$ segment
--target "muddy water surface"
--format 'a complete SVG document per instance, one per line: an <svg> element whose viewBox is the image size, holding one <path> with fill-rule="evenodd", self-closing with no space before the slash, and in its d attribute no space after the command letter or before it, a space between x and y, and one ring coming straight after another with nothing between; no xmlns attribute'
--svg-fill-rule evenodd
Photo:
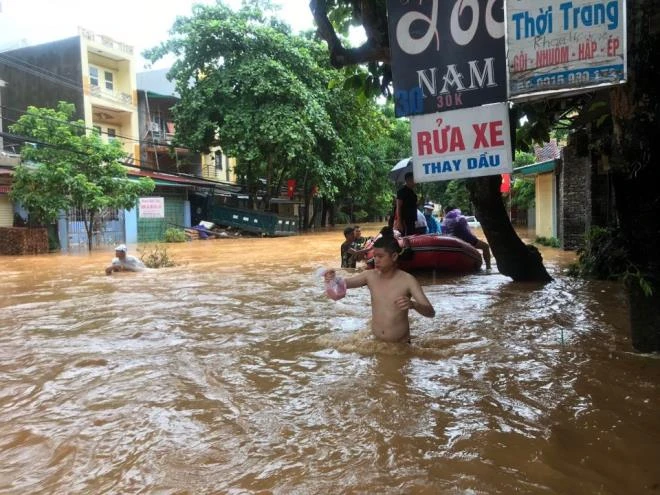
<svg viewBox="0 0 660 495"><path fill-rule="evenodd" d="M624 294L618 285L571 280L561 273L573 255L550 249L542 251L555 281L545 286L515 283L498 274L451 277L430 274L418 277L438 314L433 320L412 314L412 346L375 343L369 335L369 296L366 289L353 290L339 303L326 299L314 271L321 265L338 265L340 230L292 238L212 240L168 246L168 254L180 265L138 274L102 274L113 253L4 258L0 298L0 494L143 493L157 494L254 493L302 494L313 493L509 493L579 494L660 493L660 359L631 352ZM379 226L367 226L365 234L374 234Z"/></svg>

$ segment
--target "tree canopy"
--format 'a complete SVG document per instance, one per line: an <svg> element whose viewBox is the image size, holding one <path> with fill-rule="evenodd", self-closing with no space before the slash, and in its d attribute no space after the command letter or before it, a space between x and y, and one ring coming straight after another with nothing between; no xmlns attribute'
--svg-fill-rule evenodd
<svg viewBox="0 0 660 495"><path fill-rule="evenodd" d="M514 105L512 121L517 122L524 115L529 120L516 133L516 143L519 149L528 149L532 143L547 141L553 127L559 125L564 132L570 131L583 154L606 163L610 173L616 200L615 228L620 231L626 242L630 265L634 267L639 284L629 284L633 343L639 349L660 351L660 314L657 310L660 299L660 231L657 227L660 205L657 199L657 184L660 179L660 169L657 165L660 147L655 146L660 118L660 98L657 80L657 62L660 57L660 31L656 28L660 5L656 0L641 0L627 3L625 17L627 25L628 79L624 85L577 95L572 94ZM359 0L310 0L310 7L318 27L320 36L327 41L331 61L337 68L366 62L374 78L364 78L366 94L376 87L388 87L391 79L389 70L389 44L385 0L366 2ZM517 280L550 280L540 262L540 255L528 246L522 245L508 222L501 200L497 178L490 177L470 180L468 187L486 236L498 261L498 271ZM362 46L353 48L344 44L338 35L347 23L362 24L368 39Z"/></svg>
<svg viewBox="0 0 660 495"><path fill-rule="evenodd" d="M56 109L30 107L10 129L14 133L22 136L25 142L21 150L21 164L16 168L12 184L11 199L20 203L28 210L31 223L45 224L55 221L60 211L75 208L82 212L88 236L88 246L91 251L92 226L95 217L105 208L133 208L139 196L153 191L155 185L151 179L143 178L136 181L130 180L123 164L126 154L118 141L104 143L99 135L86 129L83 120L71 121L75 108L73 104L60 102Z"/></svg>
<svg viewBox="0 0 660 495"><path fill-rule="evenodd" d="M153 62L169 53L178 57L167 76L175 82L180 99L173 109L178 142L192 149L202 151L219 144L225 153L237 159L236 173L248 187L253 198L257 198L262 178L266 183L263 201L267 209L269 197L277 196L285 179L296 179L307 198L315 188L323 199L334 202L348 195L354 200L367 202L366 197L381 197L390 187L386 180L390 165L377 150L392 126L371 99L356 97L355 91L343 84L342 74L329 65L325 45L307 36L293 35L285 23L269 16L258 6L244 6L237 12L219 2L211 6L195 5L190 17L178 18L171 30L171 38L145 53Z"/></svg>

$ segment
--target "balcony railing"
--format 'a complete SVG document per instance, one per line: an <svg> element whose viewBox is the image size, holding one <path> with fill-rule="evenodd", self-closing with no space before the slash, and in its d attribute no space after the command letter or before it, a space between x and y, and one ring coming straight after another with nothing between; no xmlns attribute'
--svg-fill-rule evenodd
<svg viewBox="0 0 660 495"><path fill-rule="evenodd" d="M151 141L156 144L171 144L174 137L175 131L175 127L173 122L169 121L165 122L163 126L158 121L153 121L147 124L147 128Z"/></svg>
<svg viewBox="0 0 660 495"><path fill-rule="evenodd" d="M126 105L132 105L133 101L131 95L127 93L108 90L103 89L99 86L90 84L90 94L93 96L119 103Z"/></svg>
<svg viewBox="0 0 660 495"><path fill-rule="evenodd" d="M119 42L108 36L98 34L88 29L78 27L78 31L81 36L90 41L103 45L103 46L116 51L122 52L130 56L132 56L134 52L134 47L125 43Z"/></svg>

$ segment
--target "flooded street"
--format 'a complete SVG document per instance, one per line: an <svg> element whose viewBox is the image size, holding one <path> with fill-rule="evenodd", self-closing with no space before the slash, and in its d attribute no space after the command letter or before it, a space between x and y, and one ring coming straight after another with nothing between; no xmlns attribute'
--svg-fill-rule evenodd
<svg viewBox="0 0 660 495"><path fill-rule="evenodd" d="M223 239L166 246L177 267L107 276L102 271L114 255L111 250L89 254L5 257L0 297L0 494L249 494L332 494L336 493L385 494L583 494L660 493L660 358L631 351L625 296L619 284L573 280L560 274L574 254L548 248L541 249L554 282L546 286L516 283L496 272L459 277L427 275L418 277L437 312L433 320L411 312L412 346L378 343L371 339L369 294L366 288L352 290L338 303L327 299L315 271L320 266L338 266L342 233L338 230L290 238ZM381 225L367 225L363 234L373 236Z"/></svg>

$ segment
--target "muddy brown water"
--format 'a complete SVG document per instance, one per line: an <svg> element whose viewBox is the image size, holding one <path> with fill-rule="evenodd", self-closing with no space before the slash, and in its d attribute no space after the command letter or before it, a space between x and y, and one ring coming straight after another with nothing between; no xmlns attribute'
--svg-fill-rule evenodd
<svg viewBox="0 0 660 495"><path fill-rule="evenodd" d="M413 342L410 346L376 343L369 335L369 296L366 289L353 290L338 303L325 298L315 271L319 266L338 266L340 230L291 238L206 240L166 247L179 266L136 274L103 275L112 249L91 254L4 257L0 300L0 494L144 493L155 494L328 494L332 493L583 494L660 493L660 358L631 352L625 297L619 284L570 280L561 272L574 255L549 248L541 250L555 281L545 286L515 283L500 274L457 276L422 275L418 276L438 315L433 320L411 314ZM378 226L369 225L364 233L375 234Z"/></svg>

